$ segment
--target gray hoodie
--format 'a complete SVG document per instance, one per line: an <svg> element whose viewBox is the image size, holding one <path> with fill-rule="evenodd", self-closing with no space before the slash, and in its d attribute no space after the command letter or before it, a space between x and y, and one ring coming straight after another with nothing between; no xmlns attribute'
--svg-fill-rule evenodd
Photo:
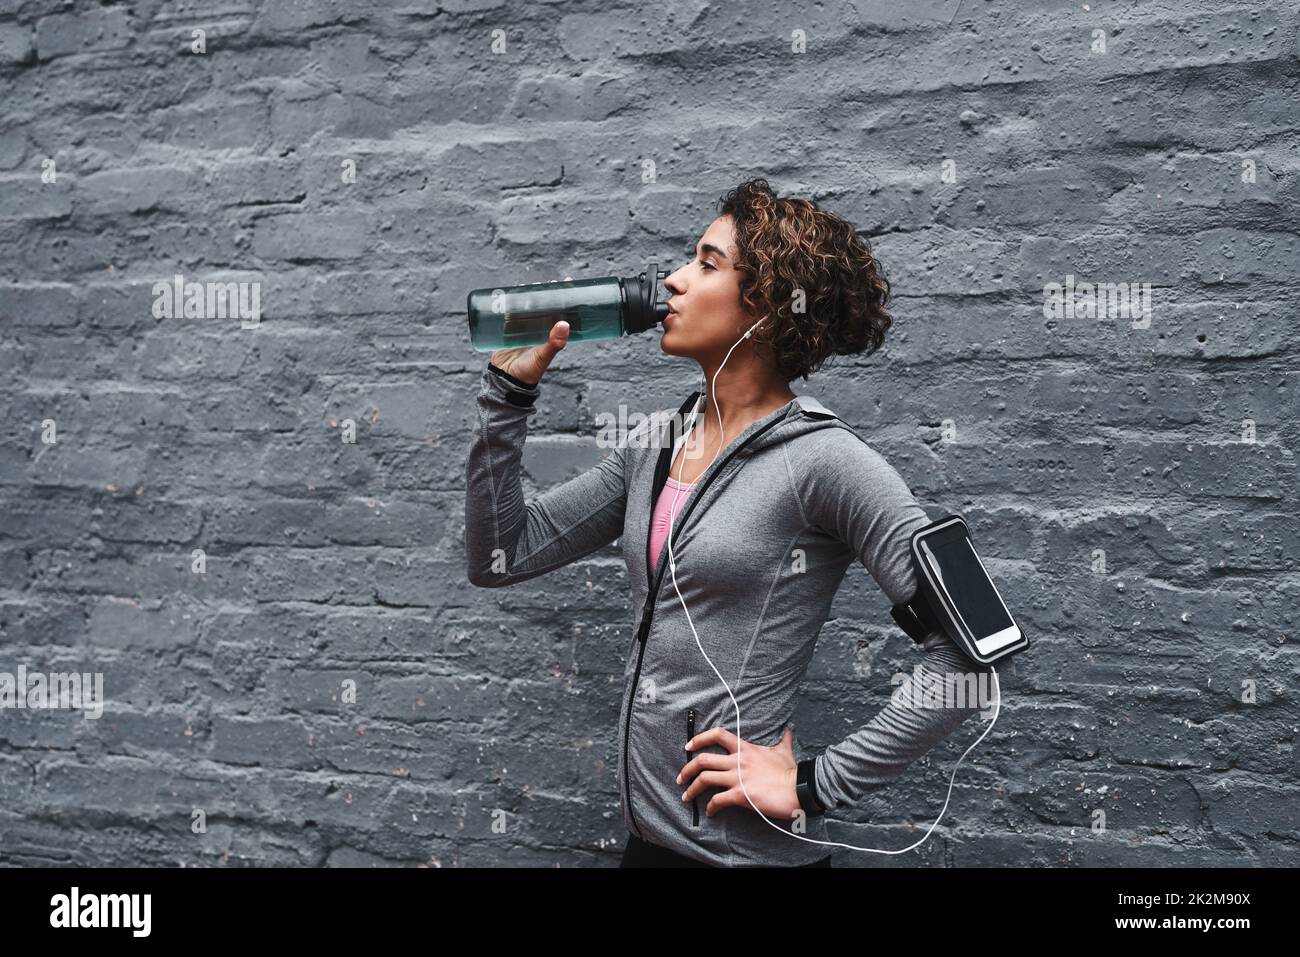
<svg viewBox="0 0 1300 957"><path fill-rule="evenodd" d="M465 549L469 581L479 587L506 587L566 565L618 540L626 563L635 625L627 651L618 735L618 779L624 824L643 840L716 866L799 866L826 856L833 848L799 838L828 841L824 814L796 822L762 818L749 806L727 806L710 817L703 811L715 788L685 803L675 778L690 756L684 749L692 715L695 735L719 725L737 732L736 708L701 652L673 585L665 544L652 575L649 554L651 511L691 411L704 401L695 392L678 410L660 409L630 430L597 466L526 501L519 478L528 417L541 390L489 367L482 374L476 433L469 451L466 473ZM847 567L859 560L894 605L914 597L917 587L908 548L911 532L930 521L899 474L846 423L810 396L799 396L735 436L678 505L672 540L677 583L706 653L731 687L740 707L740 738L753 744L775 746L791 719L796 693ZM987 672L937 629L925 635L921 665L868 724L816 756L815 791L828 810L857 806L865 794L883 787L981 708L970 699L964 707L920 708L899 701L919 678L924 689L949 674ZM807 758L795 730L795 760ZM939 793L921 812L942 806ZM846 835L848 844L878 845ZM727 754L720 744L704 750Z"/></svg>

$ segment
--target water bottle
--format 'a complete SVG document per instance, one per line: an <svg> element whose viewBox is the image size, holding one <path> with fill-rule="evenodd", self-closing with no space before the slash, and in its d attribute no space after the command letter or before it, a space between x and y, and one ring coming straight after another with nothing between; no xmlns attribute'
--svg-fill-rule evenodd
<svg viewBox="0 0 1300 957"><path fill-rule="evenodd" d="M667 318L668 305L659 301L659 279L669 274L651 260L646 271L634 277L606 277L477 289L470 292L467 298L467 310L472 346L476 351L483 352L540 345L547 342L552 325L562 320L569 324L569 342L617 338L649 330Z"/></svg>

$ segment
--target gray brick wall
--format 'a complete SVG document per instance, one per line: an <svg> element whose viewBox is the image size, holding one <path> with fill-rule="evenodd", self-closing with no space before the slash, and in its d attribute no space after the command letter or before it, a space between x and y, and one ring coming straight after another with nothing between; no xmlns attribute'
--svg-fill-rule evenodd
<svg viewBox="0 0 1300 957"><path fill-rule="evenodd" d="M10 2L0 7L0 670L102 672L106 707L98 720L70 710L0 710L0 864L613 865L623 841L615 773L621 667L633 614L617 547L514 589L481 591L464 580L463 467L482 356L469 349L464 293L486 283L634 272L651 256L676 262L712 218L719 194L752 174L829 206L869 234L896 292L896 326L882 354L838 360L805 385L887 455L931 512L962 510L1035 645L1006 668L999 726L963 764L944 823L917 853L894 859L839 851L836 866L1296 864L1297 708L1296 314L1300 19L1294 3L885 2L620 5L586 2L397 4L235 1L223 4ZM597 413L677 404L695 375L648 336L566 349L547 377L526 456L532 493L594 465ZM864 569L853 567L837 599L795 717L803 744L824 747L866 722L917 658ZM952 763L979 731L972 722L834 831L840 840L883 847L910 843L940 809ZM1151 321L1044 316L1045 286L1075 281L1151 283ZM157 317L155 283L259 282L261 319Z"/></svg>

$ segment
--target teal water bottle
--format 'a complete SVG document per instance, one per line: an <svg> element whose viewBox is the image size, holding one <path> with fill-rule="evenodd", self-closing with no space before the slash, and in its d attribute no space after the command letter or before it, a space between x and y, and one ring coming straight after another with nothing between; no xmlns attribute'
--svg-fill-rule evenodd
<svg viewBox="0 0 1300 957"><path fill-rule="evenodd" d="M659 279L669 274L651 260L646 271L632 278L609 277L476 289L467 296L467 309L472 347L480 352L540 345L546 342L555 323L565 320L569 325L569 342L616 338L650 330L667 316L667 304L659 301Z"/></svg>

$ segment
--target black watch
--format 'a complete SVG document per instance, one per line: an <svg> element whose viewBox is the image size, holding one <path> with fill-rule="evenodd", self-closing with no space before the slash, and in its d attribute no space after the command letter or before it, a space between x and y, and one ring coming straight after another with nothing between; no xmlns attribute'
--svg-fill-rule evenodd
<svg viewBox="0 0 1300 957"><path fill-rule="evenodd" d="M813 817L821 815L827 810L817 796L815 780L815 757L798 762L796 789L800 806L808 817Z"/></svg>

